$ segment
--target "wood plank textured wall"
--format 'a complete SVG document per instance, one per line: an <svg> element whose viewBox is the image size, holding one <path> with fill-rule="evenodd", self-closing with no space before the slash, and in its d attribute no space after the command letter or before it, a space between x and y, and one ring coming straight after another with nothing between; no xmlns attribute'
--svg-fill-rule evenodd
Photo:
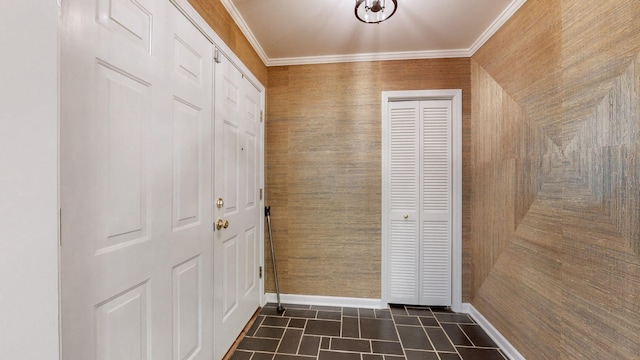
<svg viewBox="0 0 640 360"><path fill-rule="evenodd" d="M254 75L262 85L266 87L267 77L267 68L226 9L220 0L188 0L193 7L215 32Z"/></svg>
<svg viewBox="0 0 640 360"><path fill-rule="evenodd" d="M505 26L472 57L471 64L472 90L471 150L471 227L465 241L471 243L473 304L529 359L640 359L640 19L640 0L529 0Z"/></svg>
<svg viewBox="0 0 640 360"><path fill-rule="evenodd" d="M470 142L468 127L470 116L470 86L470 59L368 62L276 67L268 68L266 139L266 199L271 208L280 287L281 292L293 294L371 298L380 298L381 267L381 92L386 90L463 89L463 117L465 152L467 156ZM266 291L273 291L271 264L267 256ZM464 199L467 210L470 199ZM465 178L465 187L469 186L469 179Z"/></svg>

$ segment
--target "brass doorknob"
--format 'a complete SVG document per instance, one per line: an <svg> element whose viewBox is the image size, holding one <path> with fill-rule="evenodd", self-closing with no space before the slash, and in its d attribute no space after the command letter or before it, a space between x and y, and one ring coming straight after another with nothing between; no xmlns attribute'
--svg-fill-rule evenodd
<svg viewBox="0 0 640 360"><path fill-rule="evenodd" d="M228 228L229 224L229 221L221 219L218 219L216 223L216 229L219 230Z"/></svg>

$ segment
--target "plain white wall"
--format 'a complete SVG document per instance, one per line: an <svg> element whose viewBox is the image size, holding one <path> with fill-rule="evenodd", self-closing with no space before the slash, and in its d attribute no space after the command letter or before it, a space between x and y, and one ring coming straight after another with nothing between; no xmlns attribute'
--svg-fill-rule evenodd
<svg viewBox="0 0 640 360"><path fill-rule="evenodd" d="M0 358L10 360L47 360L59 358L58 322L58 248L57 243L58 175L58 6L56 0L19 0L0 2L0 244Z"/></svg>

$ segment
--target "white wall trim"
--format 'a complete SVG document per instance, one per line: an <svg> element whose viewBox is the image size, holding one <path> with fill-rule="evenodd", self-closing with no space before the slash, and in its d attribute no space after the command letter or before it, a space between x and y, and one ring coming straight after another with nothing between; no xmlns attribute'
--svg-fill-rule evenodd
<svg viewBox="0 0 640 360"><path fill-rule="evenodd" d="M452 130L453 134L452 145L452 260L452 310L457 311L462 311L462 89L447 89L445 90L390 91L382 91L382 117L383 125L382 144L383 148L382 155L382 168L384 172L388 162L388 154L385 150L388 146L388 130L385 125L388 114L388 105L390 101L430 99L452 99ZM387 270L389 262L389 253L388 248L389 230L384 219L389 219L388 208L389 210L388 196L384 196L388 191L389 185L385 176L382 178L382 245L381 270L382 303L387 305L389 288Z"/></svg>
<svg viewBox="0 0 640 360"><path fill-rule="evenodd" d="M487 334L500 348L510 360L526 360L524 356L518 352L518 350L495 328L471 303L464 303L462 306L463 312L469 314Z"/></svg>
<svg viewBox="0 0 640 360"><path fill-rule="evenodd" d="M470 57L474 55L506 22L527 0L513 0L507 7L495 20L476 40L469 48L404 52L369 53L359 54L342 54L322 56L298 57L276 58L270 58L266 53L244 19L235 5L232 0L221 0L223 5L261 59L268 67L273 66L304 65L349 62L384 61L398 60L421 59L432 59Z"/></svg>
<svg viewBox="0 0 640 360"><path fill-rule="evenodd" d="M505 23L509 20L526 1L527 0L513 0L509 5L483 33L478 38L467 51L470 54L469 57L473 56Z"/></svg>
<svg viewBox="0 0 640 360"><path fill-rule="evenodd" d="M461 58L470 57L471 55L467 49L453 49L449 50L437 50L419 51L397 52L375 53L352 54L317 56L280 58L270 59L264 63L270 66L305 65L335 63L352 62L383 61L401 60L424 59Z"/></svg>
<svg viewBox="0 0 640 360"><path fill-rule="evenodd" d="M245 36L262 61L266 64L268 64L270 60L254 35L241 15L239 11L233 2L229 0L221 0L221 2L241 31Z"/></svg>
<svg viewBox="0 0 640 360"><path fill-rule="evenodd" d="M285 304L310 305L325 306L350 307L380 309L387 307L382 303L380 299L359 298L343 297L321 296L287 294L280 294L281 302ZM262 304L277 302L277 298L275 293L265 293L266 301Z"/></svg>

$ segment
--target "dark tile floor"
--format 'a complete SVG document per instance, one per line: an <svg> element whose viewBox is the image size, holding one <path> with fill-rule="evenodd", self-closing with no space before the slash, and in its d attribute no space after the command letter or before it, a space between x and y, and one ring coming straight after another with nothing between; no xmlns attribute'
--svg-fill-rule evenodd
<svg viewBox="0 0 640 360"><path fill-rule="evenodd" d="M370 309L291 305L283 304L287 311L278 316L275 304L267 304L260 312L231 357L232 360L386 360L396 359L417 360L503 360L507 359L480 327L467 315L436 308L403 306L394 306L389 309L376 310Z"/></svg>

